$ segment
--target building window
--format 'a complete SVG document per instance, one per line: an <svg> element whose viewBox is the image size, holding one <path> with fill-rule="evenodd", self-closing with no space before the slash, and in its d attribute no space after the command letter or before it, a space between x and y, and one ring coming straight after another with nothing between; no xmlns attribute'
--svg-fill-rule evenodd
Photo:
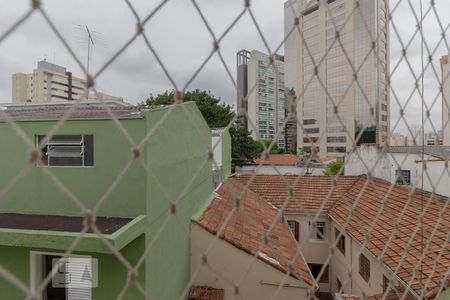
<svg viewBox="0 0 450 300"><path fill-rule="evenodd" d="M291 220L288 220L287 222L297 242L298 241L299 241L300 234L299 233L299 222Z"/></svg>
<svg viewBox="0 0 450 300"><path fill-rule="evenodd" d="M325 222L310 222L311 230L311 237L318 240L324 240L325 236Z"/></svg>
<svg viewBox="0 0 450 300"><path fill-rule="evenodd" d="M400 170L400 174L398 169L395 173L396 179L396 183L399 185L410 185L411 183L411 171L409 170Z"/></svg>
<svg viewBox="0 0 450 300"><path fill-rule="evenodd" d="M342 284L340 280L337 278L336 277L337 291L338 292L340 292L342 288Z"/></svg>
<svg viewBox="0 0 450 300"><path fill-rule="evenodd" d="M329 281L329 275L328 264L323 271L322 270L324 267L324 265L320 264L308 264L308 266L313 276L318 282L323 283L328 283ZM321 272L322 272L322 273L321 275L319 279L319 276Z"/></svg>
<svg viewBox="0 0 450 300"><path fill-rule="evenodd" d="M93 135L57 135L49 139L43 147L41 159L42 159L44 165L51 166L78 166L82 167L94 165L93 150ZM45 135L38 135L36 140L38 147L45 138Z"/></svg>
<svg viewBox="0 0 450 300"><path fill-rule="evenodd" d="M364 280L368 282L370 278L370 262L368 258L362 254L361 254L359 258L359 274L362 276Z"/></svg>
<svg viewBox="0 0 450 300"><path fill-rule="evenodd" d="M337 240L336 247L341 251L344 256L345 254L345 235L343 234L340 236L339 237L340 233L337 229L335 229L335 233L336 239Z"/></svg>
<svg viewBox="0 0 450 300"><path fill-rule="evenodd" d="M384 275L383 274L382 282L382 286L383 292L386 292L388 290L389 284L389 279Z"/></svg>

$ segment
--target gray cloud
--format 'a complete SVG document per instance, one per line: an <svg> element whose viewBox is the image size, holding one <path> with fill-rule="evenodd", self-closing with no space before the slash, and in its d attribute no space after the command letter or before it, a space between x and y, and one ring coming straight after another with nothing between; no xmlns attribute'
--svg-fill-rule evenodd
<svg viewBox="0 0 450 300"><path fill-rule="evenodd" d="M96 34L90 69L94 74L126 43L136 30L136 18L123 0L101 0L97 1L77 0L68 1L48 0L43 2L44 9L82 63L86 65L86 34L78 28L87 24ZM145 25L145 33L179 88L183 87L213 49L212 38L191 1L181 0L171 0ZM0 44L0 102L9 102L11 97L11 74L18 72L31 72L38 60L45 59L66 66L75 74L81 75L82 71L39 14L35 12L31 18ZM124 97L128 102L135 103L143 100L151 93L156 94L173 88L154 56L140 37L109 66L96 83L99 90ZM235 53L242 48L266 51L265 46L247 12L221 42L220 49L231 72L235 78ZM284 29L283 18L283 0L253 0L251 8L272 52L282 42ZM233 85L216 53L189 87L209 90L226 102L234 104L236 95ZM198 4L216 36L220 37L244 8L242 0L197 0ZM416 29L416 22L407 2L403 0L393 17L401 39L406 43ZM407 66L403 60L391 80L393 87L399 97L400 104L404 104L414 86L414 80ZM8 1L7 9L0 10L0 35L29 9L29 0L17 1ZM424 21L425 38L432 51L442 36L433 10ZM421 100L416 93L405 111L410 124L420 123ZM418 35L408 49L408 58L416 74L420 74L420 40ZM430 104L437 94L439 83L431 69L426 72L426 101ZM137 0L132 2L140 18L145 18L161 1ZM450 16L444 12L450 11L450 1L436 1L436 10L443 26L449 26ZM391 67L401 58L401 46L395 33L391 29ZM435 52L433 64L440 72L439 57L449 52L447 44L442 43ZM432 121L440 128L441 100L432 109ZM399 107L393 97L391 103L391 117L393 124L398 118ZM429 6L428 1L424 1L425 12ZM406 126L400 126L398 131L405 131ZM392 7L400 0L391 0ZM419 0L414 0L412 4L418 6ZM281 46L280 53L284 52Z"/></svg>

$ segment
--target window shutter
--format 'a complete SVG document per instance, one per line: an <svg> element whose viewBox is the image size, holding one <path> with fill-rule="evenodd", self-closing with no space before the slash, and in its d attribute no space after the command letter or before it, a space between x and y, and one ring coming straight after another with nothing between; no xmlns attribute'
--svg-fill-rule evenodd
<svg viewBox="0 0 450 300"><path fill-rule="evenodd" d="M299 226L299 222L295 221L295 238L298 242L300 239L300 235L299 228L300 230Z"/></svg>

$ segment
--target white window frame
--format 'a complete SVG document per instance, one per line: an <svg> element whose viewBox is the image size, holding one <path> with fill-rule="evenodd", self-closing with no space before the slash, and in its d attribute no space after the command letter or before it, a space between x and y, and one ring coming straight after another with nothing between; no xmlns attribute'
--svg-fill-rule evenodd
<svg viewBox="0 0 450 300"><path fill-rule="evenodd" d="M310 221L310 239L314 241L321 241L319 242L325 241L327 235L326 231L327 232L326 228L327 224L325 221ZM318 229L318 227L323 227L323 235Z"/></svg>
<svg viewBox="0 0 450 300"><path fill-rule="evenodd" d="M43 275L43 256L64 256L64 253L53 252L39 251L30 251L30 288L33 293L36 293L42 281L44 280ZM70 254L69 258L70 257L87 258L93 258L90 256L86 255ZM41 297L42 300L47 300L45 294L45 288L42 292ZM92 287L90 291L92 292ZM51 281L48 283L51 284ZM92 293L91 297L92 300Z"/></svg>

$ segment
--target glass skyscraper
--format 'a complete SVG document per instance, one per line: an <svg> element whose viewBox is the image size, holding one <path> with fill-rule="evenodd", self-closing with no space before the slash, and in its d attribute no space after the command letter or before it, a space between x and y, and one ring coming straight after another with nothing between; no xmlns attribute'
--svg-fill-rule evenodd
<svg viewBox="0 0 450 300"><path fill-rule="evenodd" d="M359 0L359 7L355 8L354 1L341 0L315 1L298 1L292 0L285 3L285 35L290 33L294 25L295 16L299 20L299 28L292 32L285 44L286 88L293 88L298 98L297 109L297 116L303 127L297 126L298 147L310 150L314 150L322 155L342 156L352 148L354 139L358 144L365 143L382 144L386 142L389 128L389 94L387 80L389 69L389 46L388 27L386 19L387 0Z"/></svg>

